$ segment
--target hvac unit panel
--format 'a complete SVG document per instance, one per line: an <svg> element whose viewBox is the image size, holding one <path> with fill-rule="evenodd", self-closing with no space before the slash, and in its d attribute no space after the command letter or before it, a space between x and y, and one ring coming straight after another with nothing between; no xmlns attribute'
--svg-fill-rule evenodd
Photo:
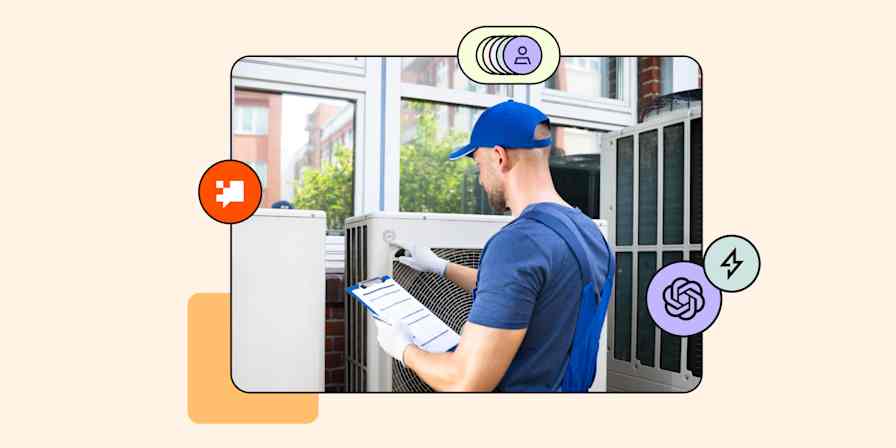
<svg viewBox="0 0 896 448"><path fill-rule="evenodd" d="M700 106L661 114L635 126L605 135L601 163L601 214L614 223L609 235L617 256L617 276L609 315L610 345L608 365L608 390L630 392L678 392L694 390L702 378L702 334L684 338L671 335L656 327L646 310L646 292L651 278L661 267L677 261L687 260L702 264L702 115Z"/></svg>
<svg viewBox="0 0 896 448"><path fill-rule="evenodd" d="M394 259L399 248L389 245L388 241L395 239L432 247L436 254L452 262L477 269L482 248L490 237L511 221L512 217L498 216L405 213L378 213L361 217L352 218L347 221L346 278L347 285L378 275L391 275L407 290L456 331L460 331L468 316L472 305L471 295L440 276L415 271ZM347 390L351 392L372 391L423 392L432 390L410 371L381 351L376 340L376 327L358 302L347 297L346 344ZM606 376L601 368L592 390L605 391ZM605 366L606 330L604 326L598 366ZM606 221L596 221L606 235Z"/></svg>
<svg viewBox="0 0 896 448"><path fill-rule="evenodd" d="M396 260L392 262L393 276L398 283L456 332L460 334L463 326L467 321L472 305L472 295L443 277L430 273L421 273ZM432 392L431 388L420 379L410 370L397 361L392 359L392 391L397 392ZM482 249L432 248L436 255L453 263L472 268L478 269Z"/></svg>
<svg viewBox="0 0 896 448"><path fill-rule="evenodd" d="M245 392L322 392L324 388L324 353L325 247L326 221L324 211L309 211L261 209L254 216L243 222L232 226L232 286L231 307L232 337L232 377L236 386Z"/></svg>

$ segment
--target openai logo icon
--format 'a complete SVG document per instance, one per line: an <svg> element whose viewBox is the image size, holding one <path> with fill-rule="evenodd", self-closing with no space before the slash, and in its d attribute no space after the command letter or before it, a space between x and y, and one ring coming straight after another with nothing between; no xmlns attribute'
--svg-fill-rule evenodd
<svg viewBox="0 0 896 448"><path fill-rule="evenodd" d="M666 311L669 315L677 317L683 320L690 320L699 312L703 309L705 302L700 284L683 277L679 277L663 290L663 296Z"/></svg>
<svg viewBox="0 0 896 448"><path fill-rule="evenodd" d="M668 333L679 336L690 336L704 331L715 322L721 307L721 291L708 280L702 266L689 262L677 262L665 266L656 273L649 283L646 299L648 311L655 324Z"/></svg>

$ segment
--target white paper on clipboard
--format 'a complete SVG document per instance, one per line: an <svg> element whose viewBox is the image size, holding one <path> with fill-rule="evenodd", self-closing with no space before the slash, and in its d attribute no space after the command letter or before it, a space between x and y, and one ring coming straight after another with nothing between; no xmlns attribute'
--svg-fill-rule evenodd
<svg viewBox="0 0 896 448"><path fill-rule="evenodd" d="M429 352L446 352L457 346L461 337L389 276L382 277L359 283L348 288L348 292L359 300L379 318L391 324L400 321L406 325L412 335L413 343L422 349Z"/></svg>

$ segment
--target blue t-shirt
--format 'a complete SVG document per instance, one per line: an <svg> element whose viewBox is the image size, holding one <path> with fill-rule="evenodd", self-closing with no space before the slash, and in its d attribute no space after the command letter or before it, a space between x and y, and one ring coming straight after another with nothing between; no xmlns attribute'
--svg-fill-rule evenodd
<svg viewBox="0 0 896 448"><path fill-rule="evenodd" d="M487 327L503 329L528 329L514 359L495 390L508 392L529 391L559 391L563 379L573 338L583 284L575 256L561 237L544 225L525 216L527 211L538 210L565 220L564 215L589 231L584 236L586 255L592 264L592 270L596 276L595 289L599 290L607 278L609 256L608 249L599 230L592 220L577 209L553 203L536 203L527 207L520 216L500 230L487 243L480 262L474 299L468 321Z"/></svg>

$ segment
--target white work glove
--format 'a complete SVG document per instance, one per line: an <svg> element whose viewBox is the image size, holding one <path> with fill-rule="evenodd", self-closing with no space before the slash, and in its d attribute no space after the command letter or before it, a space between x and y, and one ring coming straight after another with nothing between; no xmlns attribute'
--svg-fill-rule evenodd
<svg viewBox="0 0 896 448"><path fill-rule="evenodd" d="M414 243L399 241L395 241L391 244L404 248L406 255L397 259L402 263L418 271L435 273L443 277L449 261L437 257L430 248L426 246L419 246Z"/></svg>
<svg viewBox="0 0 896 448"><path fill-rule="evenodd" d="M391 325L375 318L375 322L378 330L377 339L379 344L383 350L393 358L404 364L404 353L408 346L412 344L412 337L409 330L405 324L399 320L396 324Z"/></svg>

